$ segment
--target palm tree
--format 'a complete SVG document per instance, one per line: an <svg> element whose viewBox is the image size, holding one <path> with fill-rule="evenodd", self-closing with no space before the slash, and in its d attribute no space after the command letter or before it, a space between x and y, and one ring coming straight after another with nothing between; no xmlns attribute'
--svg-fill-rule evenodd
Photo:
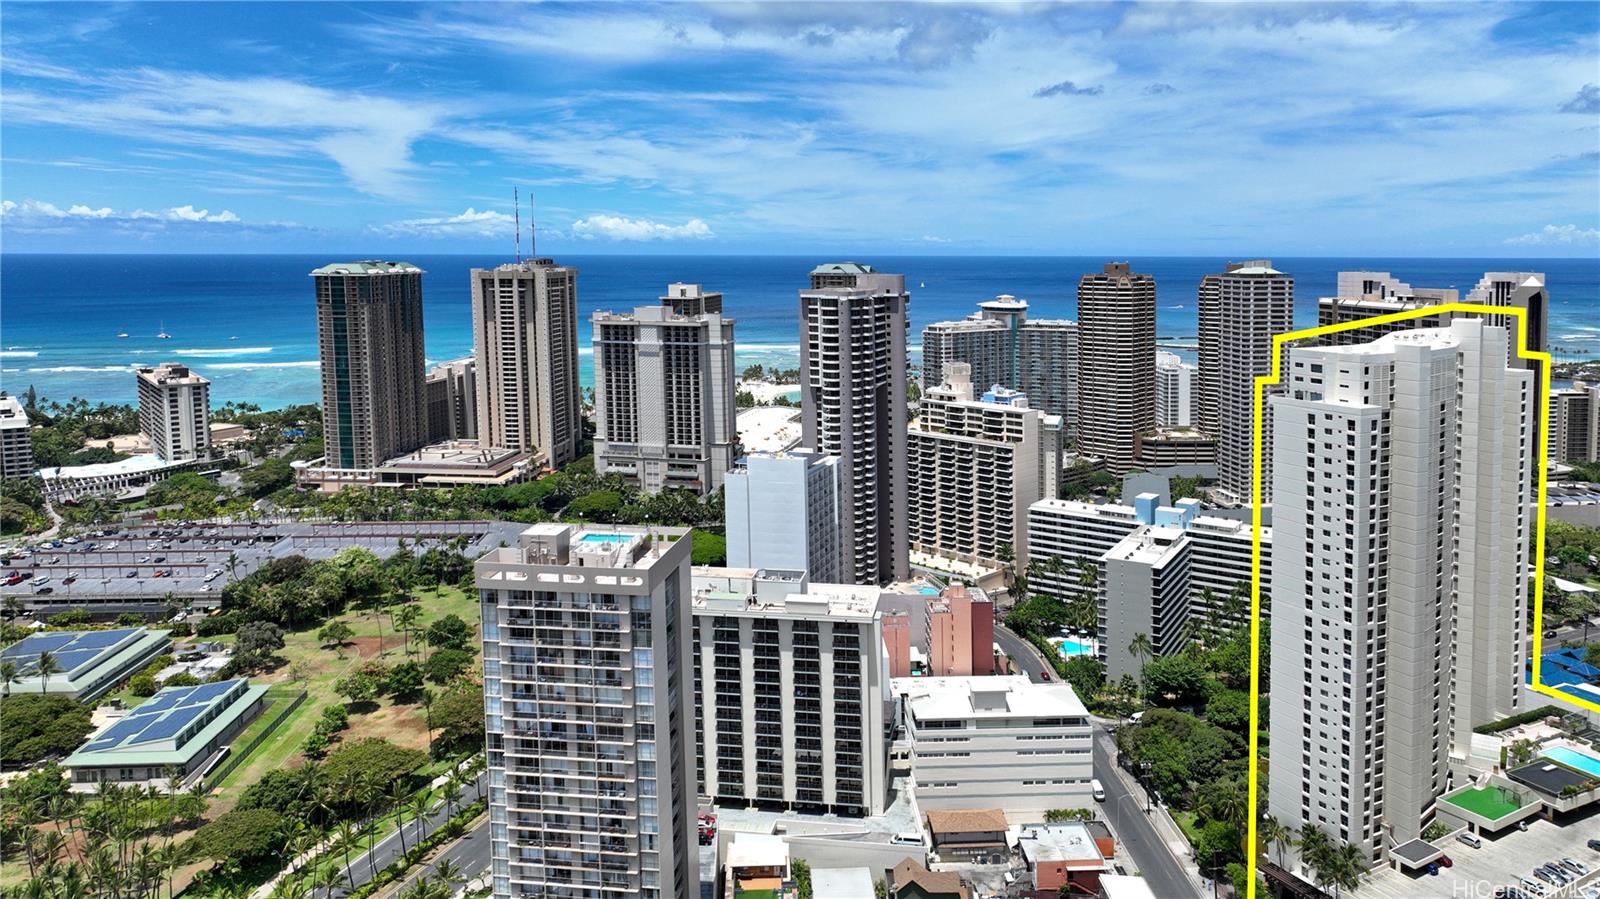
<svg viewBox="0 0 1600 899"><path fill-rule="evenodd" d="M424 825L430 810L426 796L421 793L412 797L406 805L406 811L410 812L415 826L414 836L418 845L424 838Z"/></svg>
<svg viewBox="0 0 1600 899"><path fill-rule="evenodd" d="M0 661L0 698L9 698L11 686L21 680L19 667L15 661L9 659Z"/></svg>
<svg viewBox="0 0 1600 899"><path fill-rule="evenodd" d="M399 824L399 835L402 846L402 856L409 855L409 848L407 847L404 821L407 808L405 786L399 781L393 781L390 786L387 793L387 798L391 807L396 809L396 819Z"/></svg>
<svg viewBox="0 0 1600 899"><path fill-rule="evenodd" d="M1310 824L1301 827L1299 840L1300 848L1301 867L1310 869L1314 872L1319 885L1326 883L1324 872L1331 871L1330 861L1333 850L1333 843L1324 832Z"/></svg>
<svg viewBox="0 0 1600 899"><path fill-rule="evenodd" d="M1297 843L1295 829L1284 824L1278 819L1272 816L1266 816L1259 824L1258 832L1261 840L1271 847L1275 847L1278 855L1277 863L1281 868L1283 864L1283 854L1285 850L1294 848Z"/></svg>
<svg viewBox="0 0 1600 899"><path fill-rule="evenodd" d="M1241 826L1248 814L1248 804L1245 792L1238 788L1238 781L1224 780L1206 794L1203 801L1206 816L1236 826Z"/></svg>
<svg viewBox="0 0 1600 899"><path fill-rule="evenodd" d="M7 595L3 601L3 607L5 616L7 620L13 620L21 614L24 609L24 606L20 597L13 595Z"/></svg>
<svg viewBox="0 0 1600 899"><path fill-rule="evenodd" d="M421 613L421 609L415 605L405 604L391 610L390 615L393 628L401 632L404 638L404 650L407 656L412 655L409 646L409 636Z"/></svg>
<svg viewBox="0 0 1600 899"><path fill-rule="evenodd" d="M357 828L351 821L340 821L336 828L337 840L342 849L345 862L344 875L346 879L351 879L350 870L351 872L350 850L358 837Z"/></svg>
<svg viewBox="0 0 1600 899"><path fill-rule="evenodd" d="M1342 890L1354 890L1360 885L1361 879L1369 867L1364 853L1355 845L1346 844L1335 849L1332 854L1333 867L1328 883L1334 887L1336 896L1342 895Z"/></svg>
<svg viewBox="0 0 1600 899"><path fill-rule="evenodd" d="M1137 632L1128 648L1129 653L1135 656L1140 661L1140 684L1142 689L1144 683L1146 663L1153 654L1153 645L1149 636L1143 632Z"/></svg>
<svg viewBox="0 0 1600 899"><path fill-rule="evenodd" d="M453 891L456 885L465 882L466 878L462 869L450 859L446 858L438 862L434 867L434 873L438 880Z"/></svg>
<svg viewBox="0 0 1600 899"><path fill-rule="evenodd" d="M230 552L225 562L225 566L229 574L229 581L237 580L236 573L237 569L241 563L241 560L236 552Z"/></svg>
<svg viewBox="0 0 1600 899"><path fill-rule="evenodd" d="M46 692L50 675L61 670L53 653L49 651L41 651L37 657L37 672L41 679L41 696Z"/></svg>

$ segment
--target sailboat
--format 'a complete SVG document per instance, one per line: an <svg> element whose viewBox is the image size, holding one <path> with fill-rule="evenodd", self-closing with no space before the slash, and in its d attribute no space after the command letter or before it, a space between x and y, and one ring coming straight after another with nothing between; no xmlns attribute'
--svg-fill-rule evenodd
<svg viewBox="0 0 1600 899"><path fill-rule="evenodd" d="M171 335L164 330L164 322L162 322L161 329L156 336L159 339L170 339Z"/></svg>
<svg viewBox="0 0 1600 899"><path fill-rule="evenodd" d="M120 331L116 336L120 339L125 339L130 337L129 333L125 331Z"/></svg>

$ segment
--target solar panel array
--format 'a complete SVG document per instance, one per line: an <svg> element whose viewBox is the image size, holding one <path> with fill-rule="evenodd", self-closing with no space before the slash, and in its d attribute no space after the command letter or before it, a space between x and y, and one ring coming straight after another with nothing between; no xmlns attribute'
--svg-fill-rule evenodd
<svg viewBox="0 0 1600 899"><path fill-rule="evenodd" d="M102 631L45 633L31 635L0 652L0 658L13 661L18 664L19 675L25 677L36 675L38 670L38 658L41 652L51 652L56 664L56 673L69 673L115 647L140 630L135 627Z"/></svg>
<svg viewBox="0 0 1600 899"><path fill-rule="evenodd" d="M172 740L192 724L212 711L226 706L230 697L236 698L235 693L243 691L248 684L243 678L188 687L167 688L132 711L86 745L82 751L95 752L119 748L139 748L146 744Z"/></svg>

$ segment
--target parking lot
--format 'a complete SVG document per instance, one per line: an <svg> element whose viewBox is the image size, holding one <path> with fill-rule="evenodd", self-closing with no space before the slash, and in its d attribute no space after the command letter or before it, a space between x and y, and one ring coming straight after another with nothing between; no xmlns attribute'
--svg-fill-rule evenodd
<svg viewBox="0 0 1600 899"><path fill-rule="evenodd" d="M1529 819L1529 830L1524 832L1512 827L1497 837L1482 835L1482 848L1476 849L1451 839L1444 848L1454 866L1441 868L1438 875L1414 877L1388 867L1375 873L1356 892L1363 899L1420 899L1424 897L1449 897L1453 899L1491 899L1497 887L1514 886L1525 877L1547 888L1550 899L1571 899L1582 896L1590 886L1600 882L1600 852L1587 848L1586 840L1600 837L1600 808L1594 808L1587 815L1568 819L1562 827L1538 817ZM1569 857L1590 869L1584 877L1557 890L1532 875L1534 867Z"/></svg>
<svg viewBox="0 0 1600 899"><path fill-rule="evenodd" d="M0 596L22 598L25 608L47 614L81 606L95 612L146 611L164 604L169 594L197 608L214 607L220 600L221 589L233 578L243 578L271 559L298 554L313 559L327 558L353 546L361 546L384 558L397 550L401 540L420 549L464 536L469 537L468 555L480 554L504 542L513 543L524 525L502 522L453 522L273 523L205 523L157 525L118 529L104 535L79 535L77 543L31 548L27 558L9 558L0 570L0 580L14 580L13 571L24 575L17 583L0 584Z"/></svg>

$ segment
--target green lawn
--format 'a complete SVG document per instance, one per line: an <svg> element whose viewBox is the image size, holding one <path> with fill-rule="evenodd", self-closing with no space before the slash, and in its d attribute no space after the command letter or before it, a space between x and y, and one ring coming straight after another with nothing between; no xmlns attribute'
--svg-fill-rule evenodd
<svg viewBox="0 0 1600 899"><path fill-rule="evenodd" d="M1446 797L1445 801L1491 820L1497 820L1518 810L1521 806L1514 801L1509 801L1505 798L1507 792L1496 788L1469 789L1457 795Z"/></svg>

